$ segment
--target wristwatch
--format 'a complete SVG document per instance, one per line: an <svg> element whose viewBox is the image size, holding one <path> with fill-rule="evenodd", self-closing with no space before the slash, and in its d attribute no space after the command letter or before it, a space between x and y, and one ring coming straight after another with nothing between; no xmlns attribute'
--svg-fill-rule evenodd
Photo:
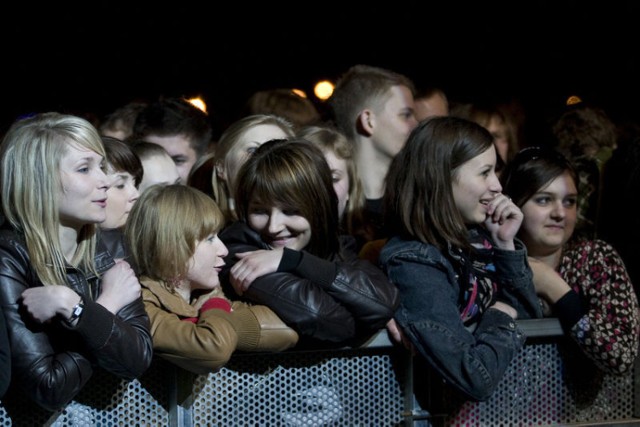
<svg viewBox="0 0 640 427"><path fill-rule="evenodd" d="M74 307L73 307L71 316L67 319L64 321L68 324L71 325L80 317L83 312L84 308L84 302L82 298L82 296L80 300Z"/></svg>

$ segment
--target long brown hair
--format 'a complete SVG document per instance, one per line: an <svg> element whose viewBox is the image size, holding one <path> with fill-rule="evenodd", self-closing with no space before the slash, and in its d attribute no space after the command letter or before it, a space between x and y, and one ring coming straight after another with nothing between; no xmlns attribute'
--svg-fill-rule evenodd
<svg viewBox="0 0 640 427"><path fill-rule="evenodd" d="M417 239L443 249L448 243L456 247L468 248L468 230L454 200L452 184L455 178L458 168L468 161L493 147L493 138L485 128L469 120L455 117L432 117L423 121L412 131L405 146L393 159L386 180L386 187L384 199L385 222L394 233Z"/></svg>

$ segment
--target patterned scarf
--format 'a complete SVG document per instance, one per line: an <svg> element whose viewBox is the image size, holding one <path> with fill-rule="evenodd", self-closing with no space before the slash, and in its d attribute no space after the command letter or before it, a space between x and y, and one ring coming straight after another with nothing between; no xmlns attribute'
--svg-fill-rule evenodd
<svg viewBox="0 0 640 427"><path fill-rule="evenodd" d="M479 320L483 312L495 302L497 291L497 284L495 280L495 266L493 262L493 246L486 232L480 228L470 228L469 240L473 249L471 252L458 248L449 247L450 260L461 280L460 286L461 292L459 299L460 316L465 326L475 323Z"/></svg>

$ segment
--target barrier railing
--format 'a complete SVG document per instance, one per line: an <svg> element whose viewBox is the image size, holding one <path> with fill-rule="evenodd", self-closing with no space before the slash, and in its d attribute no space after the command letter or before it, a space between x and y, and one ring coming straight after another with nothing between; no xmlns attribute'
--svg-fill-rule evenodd
<svg viewBox="0 0 640 427"><path fill-rule="evenodd" d="M634 371L624 376L603 376L598 386L587 393L590 400L580 400L565 380L564 357L560 352L562 332L556 319L519 321L528 336L527 345L513 362L494 395L486 402L467 402L450 413L430 413L420 408L414 396L416 383L429 380L413 376L414 360L405 350L391 344L383 330L361 348L314 351L290 351L273 354L236 354L222 370L206 375L193 375L161 360L155 360L148 372L139 379L132 381L117 380L105 373L97 373L72 403L60 411L53 413L38 409L29 402L13 400L7 395L0 408L0 426L175 426L179 427L202 426L412 426L419 425L474 426L544 426L570 424L640 425L640 386L638 361ZM428 396L437 400L443 396Z"/></svg>

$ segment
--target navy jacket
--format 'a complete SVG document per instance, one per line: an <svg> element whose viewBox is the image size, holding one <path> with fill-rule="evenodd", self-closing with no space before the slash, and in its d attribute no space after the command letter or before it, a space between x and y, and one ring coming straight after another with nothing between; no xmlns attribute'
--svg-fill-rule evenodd
<svg viewBox="0 0 640 427"><path fill-rule="evenodd" d="M471 400L487 400L494 391L511 361L524 344L525 337L511 317L500 310L486 308L477 324L465 325L461 319L460 295L467 289L460 286L461 272L457 271L449 260L434 246L417 241L394 237L389 240L383 248L380 255L381 264L391 281L400 289L400 304L394 318L420 354L437 373L453 388ZM493 260L501 289L500 299L514 307L521 317L542 317L541 311L532 280L532 272L527 262L527 254L521 242L517 242L517 251L507 251L493 248Z"/></svg>

